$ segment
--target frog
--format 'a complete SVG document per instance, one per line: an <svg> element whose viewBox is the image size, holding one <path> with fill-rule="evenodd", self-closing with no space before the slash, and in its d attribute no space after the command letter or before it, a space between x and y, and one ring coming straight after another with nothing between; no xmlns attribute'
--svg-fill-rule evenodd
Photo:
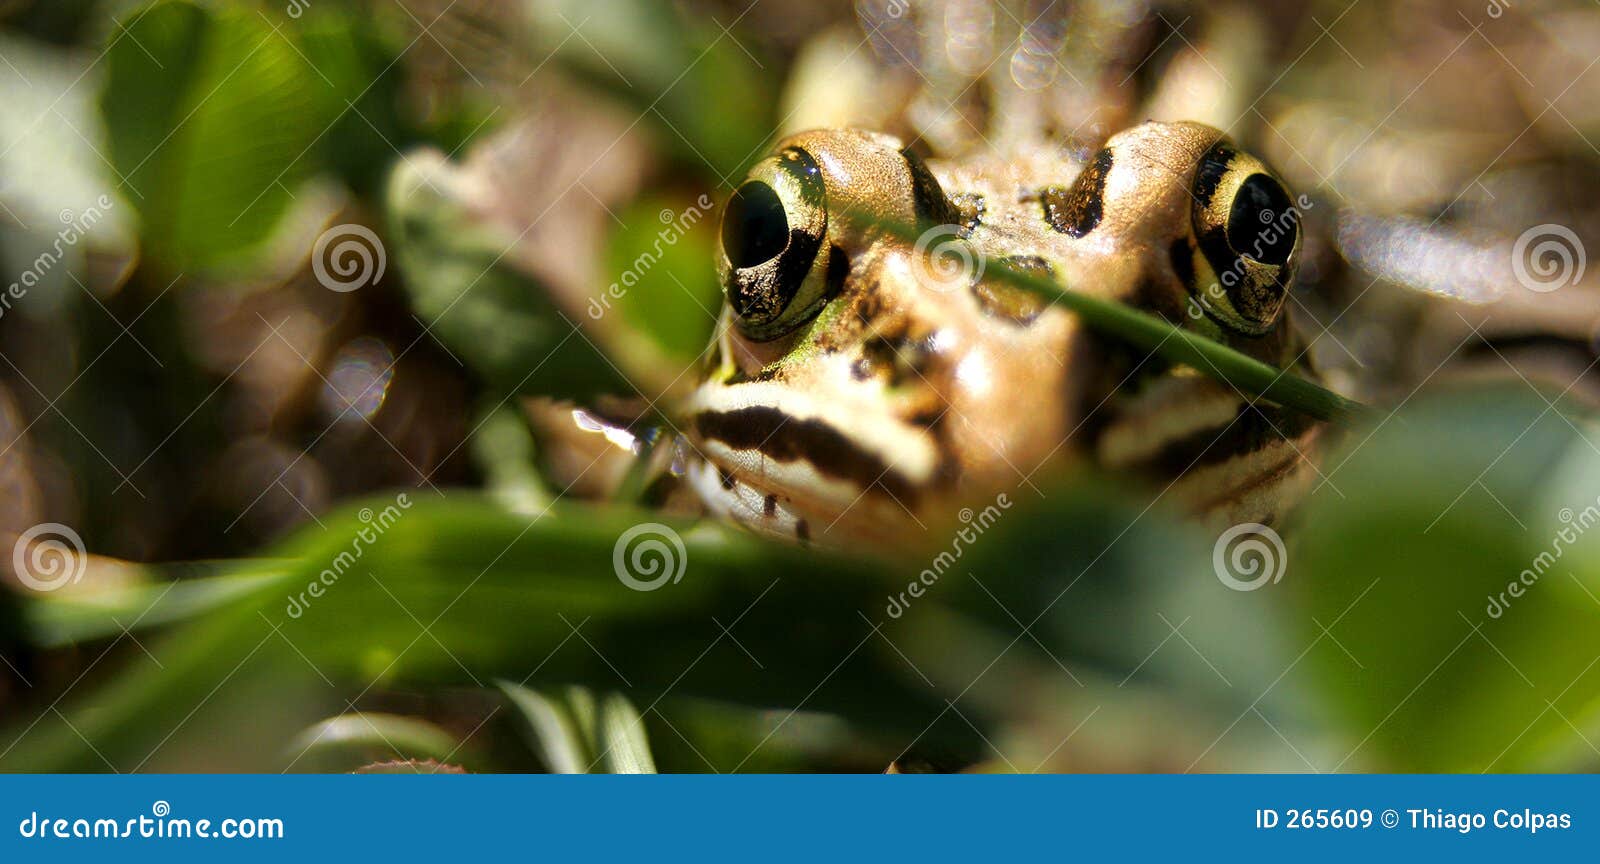
<svg viewBox="0 0 1600 864"><path fill-rule="evenodd" d="M1302 246L1298 204L1275 170L1212 127L1193 122L1144 122L1119 132L1082 157L1063 147L929 159L891 134L852 128L816 129L785 137L745 176L723 207L716 263L724 300L699 381L683 406L689 482L711 512L761 533L827 545L900 542L963 507L1032 486L1038 473L1074 463L1153 479L1176 505L1214 523L1275 523L1313 482L1321 423L1238 391L1205 369L1170 363L1097 332L1061 305L996 276L1003 269L1049 279L1069 290L1123 303L1294 374L1313 375L1287 307Z"/></svg>

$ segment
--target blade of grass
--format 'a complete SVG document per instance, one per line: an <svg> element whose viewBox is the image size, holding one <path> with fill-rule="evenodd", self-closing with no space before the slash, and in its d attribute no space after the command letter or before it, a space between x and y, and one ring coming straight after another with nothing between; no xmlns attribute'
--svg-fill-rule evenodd
<svg viewBox="0 0 1600 864"><path fill-rule="evenodd" d="M1017 271L995 261L986 261L981 275L1039 295L1078 314L1089 326L1120 338L1141 349L1148 350L1174 362L1185 364L1251 394L1326 421L1353 422L1370 413L1367 407L1284 369L1279 369L1190 330L1172 324L1156 316L1121 303L1091 296L1049 279ZM912 243L923 235L916 228L866 214L857 214L862 222Z"/></svg>
<svg viewBox="0 0 1600 864"><path fill-rule="evenodd" d="M310 769L315 766L329 768L342 762L352 767L378 760L444 761L459 756L460 743L455 735L430 722L407 716L377 712L350 712L315 723L293 738L285 749L286 761L300 757L297 768Z"/></svg>
<svg viewBox="0 0 1600 864"><path fill-rule="evenodd" d="M155 568L168 578L159 581L125 586L91 595L41 595L30 599L24 606L31 639L41 647L53 648L147 630L196 618L249 599L267 588L282 584L294 565L292 561L255 559L201 564L186 564ZM215 569L220 575L194 579L198 569ZM180 574L189 577L178 582Z"/></svg>
<svg viewBox="0 0 1600 864"><path fill-rule="evenodd" d="M591 773L597 769L604 773L657 773L640 713L626 697L614 692L598 697L586 687L569 687L559 692L548 693L506 681L497 681L497 685L520 717L531 744L547 767L554 773Z"/></svg>

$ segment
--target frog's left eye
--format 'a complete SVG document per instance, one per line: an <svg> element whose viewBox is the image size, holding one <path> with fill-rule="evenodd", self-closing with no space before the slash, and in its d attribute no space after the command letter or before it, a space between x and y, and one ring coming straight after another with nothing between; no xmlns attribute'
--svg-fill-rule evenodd
<svg viewBox="0 0 1600 864"><path fill-rule="evenodd" d="M1300 239L1300 214L1287 190L1264 163L1222 141L1210 148L1201 159L1194 184L1193 228L1208 268L1200 268L1192 288L1198 302L1215 320L1239 332L1259 336L1269 331L1280 316L1297 262Z"/></svg>
<svg viewBox="0 0 1600 864"><path fill-rule="evenodd" d="M722 216L719 272L738 327L745 336L758 341L772 340L792 331L813 317L826 300L826 261L818 260L827 227L826 188L816 161L803 148L788 147L758 165L730 199Z"/></svg>

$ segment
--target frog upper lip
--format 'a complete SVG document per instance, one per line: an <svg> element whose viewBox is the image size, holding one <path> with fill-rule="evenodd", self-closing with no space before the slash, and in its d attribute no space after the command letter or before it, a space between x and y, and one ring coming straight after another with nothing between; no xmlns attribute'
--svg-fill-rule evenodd
<svg viewBox="0 0 1600 864"><path fill-rule="evenodd" d="M706 411L696 414L693 420L694 433L699 439L719 442L737 450L754 450L775 461L787 463L803 460L824 476L849 482L863 489L878 486L894 498L914 508L918 487L908 476L877 454L855 442L832 424L815 418L796 418L772 406L752 405L725 411Z"/></svg>
<svg viewBox="0 0 1600 864"><path fill-rule="evenodd" d="M687 411L691 436L704 440L714 439L731 449L758 453L778 462L806 461L824 475L866 486L882 475L886 484L908 487L924 486L937 474L941 458L938 446L923 428L898 418L870 401L845 397L822 399L782 382L751 381L737 384L703 387L692 396Z"/></svg>

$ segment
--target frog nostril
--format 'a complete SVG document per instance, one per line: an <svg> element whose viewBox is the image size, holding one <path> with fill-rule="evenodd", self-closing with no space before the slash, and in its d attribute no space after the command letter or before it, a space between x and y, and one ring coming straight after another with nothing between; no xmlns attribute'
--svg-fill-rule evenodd
<svg viewBox="0 0 1600 864"><path fill-rule="evenodd" d="M788 219L782 201L772 186L760 181L749 181L740 186L729 201L722 221L722 240L724 249L732 266L742 269L761 264L777 256L787 246L789 231Z"/></svg>

